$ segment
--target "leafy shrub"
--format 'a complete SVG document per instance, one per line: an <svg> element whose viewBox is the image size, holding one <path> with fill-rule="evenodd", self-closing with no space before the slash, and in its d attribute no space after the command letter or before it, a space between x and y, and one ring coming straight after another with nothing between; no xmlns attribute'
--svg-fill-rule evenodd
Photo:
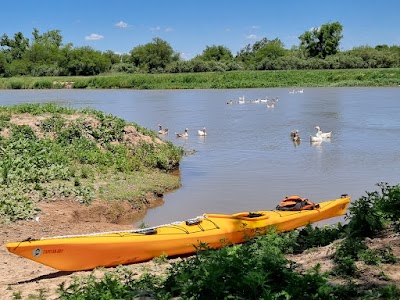
<svg viewBox="0 0 400 300"><path fill-rule="evenodd" d="M52 81L48 80L37 80L39 81L35 81L33 85L33 88L38 89L51 89L53 86Z"/></svg>
<svg viewBox="0 0 400 300"><path fill-rule="evenodd" d="M382 183L376 184L381 188L381 193L378 197L377 204L378 208L383 212L385 218L394 223L397 229L400 230L400 185L391 186L386 183L380 182Z"/></svg>
<svg viewBox="0 0 400 300"><path fill-rule="evenodd" d="M67 128L63 128L58 134L57 137L56 142L62 145L67 146L73 144L74 141L82 138L82 132L79 128L75 127L65 127Z"/></svg>
<svg viewBox="0 0 400 300"><path fill-rule="evenodd" d="M4 124L7 122L9 122L11 118L11 113L9 112L4 112L0 113L0 122L4 122Z"/></svg>
<svg viewBox="0 0 400 300"><path fill-rule="evenodd" d="M350 219L348 226L348 231L352 236L357 237L371 237L380 231L384 228L384 223L382 215L376 204L379 198L379 194L376 192L367 192L367 196L361 196L357 201L353 202L351 208L350 206L349 211L346 215L346 219Z"/></svg>
<svg viewBox="0 0 400 300"><path fill-rule="evenodd" d="M54 115L49 118L45 119L46 120L41 121L40 126L45 132L57 132L61 130L65 125L65 121L62 117L58 115Z"/></svg>
<svg viewBox="0 0 400 300"><path fill-rule="evenodd" d="M333 272L334 273L339 275L352 276L356 274L357 269L355 265L355 261L357 261L361 252L367 250L367 247L364 242L361 238L353 238L347 237L340 243L333 257L334 263L335 261L335 266Z"/></svg>
<svg viewBox="0 0 400 300"><path fill-rule="evenodd" d="M34 140L37 138L35 133L31 127L27 125L16 125L11 127L11 140L18 140L23 139Z"/></svg>
<svg viewBox="0 0 400 300"><path fill-rule="evenodd" d="M357 273L357 268L355 264L355 260L352 257L348 256L335 256L335 265L332 272L333 274L345 276L353 276Z"/></svg>
<svg viewBox="0 0 400 300"><path fill-rule="evenodd" d="M153 298L156 296L161 284L161 278L156 276L145 273L137 279L133 279L135 274L123 267L116 270L118 272L106 272L103 278L99 279L93 274L82 278L75 277L72 284L66 287L65 282L59 286L60 299L76 300L87 299L99 300L122 299L136 299L144 297L149 297Z"/></svg>
<svg viewBox="0 0 400 300"><path fill-rule="evenodd" d="M381 261L377 251L375 250L368 249L361 251L359 255L360 260L364 261L367 265L378 265Z"/></svg>
<svg viewBox="0 0 400 300"><path fill-rule="evenodd" d="M10 88L13 89L22 89L24 86L24 84L22 80L14 80L10 81Z"/></svg>
<svg viewBox="0 0 400 300"><path fill-rule="evenodd" d="M284 256L281 248L284 244L282 238L275 234L269 234L250 241L244 244L225 247L219 250L208 249L205 245L200 245L196 256L174 264L169 270L165 284L165 290L173 296L177 296L187 299L273 299L283 295L289 299L300 299L321 298L328 295L332 290L327 284L325 277L320 274L317 268L306 274L301 274L294 272L293 266Z"/></svg>
<svg viewBox="0 0 400 300"><path fill-rule="evenodd" d="M52 103L40 104L24 103L26 104L22 104L9 107L2 107L2 110L14 113L28 113L34 115L38 115L47 113L58 114L72 114L75 110L65 107Z"/></svg>
<svg viewBox="0 0 400 300"><path fill-rule="evenodd" d="M49 103L41 105L33 104L25 104L8 107L0 107L0 123L11 130L9 137L0 137L0 192L1 202L0 215L4 217L0 221L15 220L32 217L36 201L67 197L72 198L82 203L89 203L95 198L95 190L91 183L95 178L104 174L123 175L124 180L131 180L130 186L135 185L135 193L129 190L123 199L132 199L142 205L142 195L146 192L164 192L162 184L166 184L166 189L177 188L176 180L164 179L162 174L153 168L164 168L168 170L177 165L183 154L182 150L171 143L159 144L150 147L145 146L141 157L133 155L131 146L125 144L122 140L123 129L126 124L124 120L92 110L74 110ZM42 115L53 114L40 122L39 127L34 126L35 130L27 125L17 125L10 123L12 114ZM143 175L130 173L141 170L153 174L158 179L163 179L162 183L158 182L154 178L150 178L146 184L138 183L134 180ZM154 131L143 128L135 124L131 124L140 132L148 133L151 138L157 137ZM67 122L64 115L69 115L74 112L78 114L79 118L72 122ZM43 138L43 132L50 132L49 138ZM20 200L13 196L17 189ZM12 201L20 201L13 208ZM29 197L32 202L26 202L24 197ZM149 157L142 160L148 150ZM116 185L111 178L111 187ZM121 141L118 143L109 143L114 141ZM42 131L36 135L36 130ZM114 194L110 197L120 197ZM134 175L127 178L127 174Z"/></svg>
<svg viewBox="0 0 400 300"><path fill-rule="evenodd" d="M381 248L375 249L370 249L362 250L359 255L359 258L367 264L370 265L377 265L382 263L389 264L393 264L397 262L397 259L393 252L392 248L388 246L386 246Z"/></svg>
<svg viewBox="0 0 400 300"><path fill-rule="evenodd" d="M321 228L317 226L313 226L310 224L298 230L291 231L287 233L284 233L284 235L289 235L291 238L294 244L292 247L286 247L287 250L292 249L294 253L300 253L309 248L325 246L340 238L344 237L344 227L340 222L336 225L328 225Z"/></svg>
<svg viewBox="0 0 400 300"><path fill-rule="evenodd" d="M32 218L37 212L34 204L28 197L24 196L18 188L13 188L2 192L0 195L0 219L3 221L14 222L18 220L23 220Z"/></svg>

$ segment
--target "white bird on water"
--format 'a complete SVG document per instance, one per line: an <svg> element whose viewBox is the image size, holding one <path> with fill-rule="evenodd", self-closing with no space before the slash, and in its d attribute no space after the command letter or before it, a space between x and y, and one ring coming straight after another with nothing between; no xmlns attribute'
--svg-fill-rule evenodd
<svg viewBox="0 0 400 300"><path fill-rule="evenodd" d="M206 129L204 126L203 129L199 130L198 131L198 135L201 136L206 136L207 134Z"/></svg>
<svg viewBox="0 0 400 300"><path fill-rule="evenodd" d="M322 132L319 126L316 126L315 128L317 131L317 136L319 135L323 138L330 138L331 136L332 131L328 132Z"/></svg>
<svg viewBox="0 0 400 300"><path fill-rule="evenodd" d="M310 142L321 142L323 140L322 136L317 133L317 135L315 136L310 136Z"/></svg>

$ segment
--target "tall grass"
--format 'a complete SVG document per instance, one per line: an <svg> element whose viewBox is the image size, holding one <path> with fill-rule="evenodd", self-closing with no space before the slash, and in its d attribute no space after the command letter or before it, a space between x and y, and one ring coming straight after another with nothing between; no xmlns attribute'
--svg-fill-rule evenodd
<svg viewBox="0 0 400 300"><path fill-rule="evenodd" d="M391 69L359 69L337 70L286 70L264 71L242 71L220 72L164 74L139 74L105 75L82 77L34 77L0 78L0 89L17 89L62 88L65 82L73 82L73 88L80 89L135 89L139 90L166 89L221 89L254 88L295 87L334 87L383 86L400 86L400 68Z"/></svg>

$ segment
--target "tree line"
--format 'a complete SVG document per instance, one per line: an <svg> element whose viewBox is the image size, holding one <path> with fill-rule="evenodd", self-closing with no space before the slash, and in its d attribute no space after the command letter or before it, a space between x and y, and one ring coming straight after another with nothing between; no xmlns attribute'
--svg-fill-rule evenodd
<svg viewBox="0 0 400 300"><path fill-rule="evenodd" d="M27 76L89 76L104 73L165 73L220 72L246 70L296 70L329 69L395 68L400 67L400 46L395 45L359 46L347 51L340 51L339 47L343 28L339 22L325 24L305 32L299 36L300 44L287 50L279 38L272 39L264 38L246 46L235 55L226 47L222 45L206 46L202 53L189 60L184 60L179 53L172 48L168 42L157 37L147 44L134 47L129 53L119 54L109 50L102 52L88 46L80 47L74 47L72 43L63 44L63 38L60 30L51 30L42 34L34 27L31 40L24 36L21 32L15 33L13 37L3 34L0 41L0 77Z"/></svg>

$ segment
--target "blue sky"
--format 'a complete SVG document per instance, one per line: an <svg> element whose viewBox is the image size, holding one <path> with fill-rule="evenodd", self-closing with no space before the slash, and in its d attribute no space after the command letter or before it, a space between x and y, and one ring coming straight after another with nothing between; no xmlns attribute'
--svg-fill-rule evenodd
<svg viewBox="0 0 400 300"><path fill-rule="evenodd" d="M89 46L101 51L111 50L120 53L127 53L135 47L149 43L157 36L169 43L173 49L181 54L183 58L189 59L201 53L207 46L222 45L231 50L235 56L240 49L265 37L269 39L279 38L287 48L299 45L299 36L314 27L337 21L343 25L343 38L340 45L341 50L348 50L356 46L368 45L375 46L379 44L400 45L400 0L394 0L282 0L241 0L200 0L196 1L160 0L40 0L23 0L17 1L3 0L1 5L2 15L0 19L0 35L6 34L10 37L20 31L31 40L33 28L37 28L40 33L56 29L60 30L63 37L63 43L72 43L74 47Z"/></svg>

